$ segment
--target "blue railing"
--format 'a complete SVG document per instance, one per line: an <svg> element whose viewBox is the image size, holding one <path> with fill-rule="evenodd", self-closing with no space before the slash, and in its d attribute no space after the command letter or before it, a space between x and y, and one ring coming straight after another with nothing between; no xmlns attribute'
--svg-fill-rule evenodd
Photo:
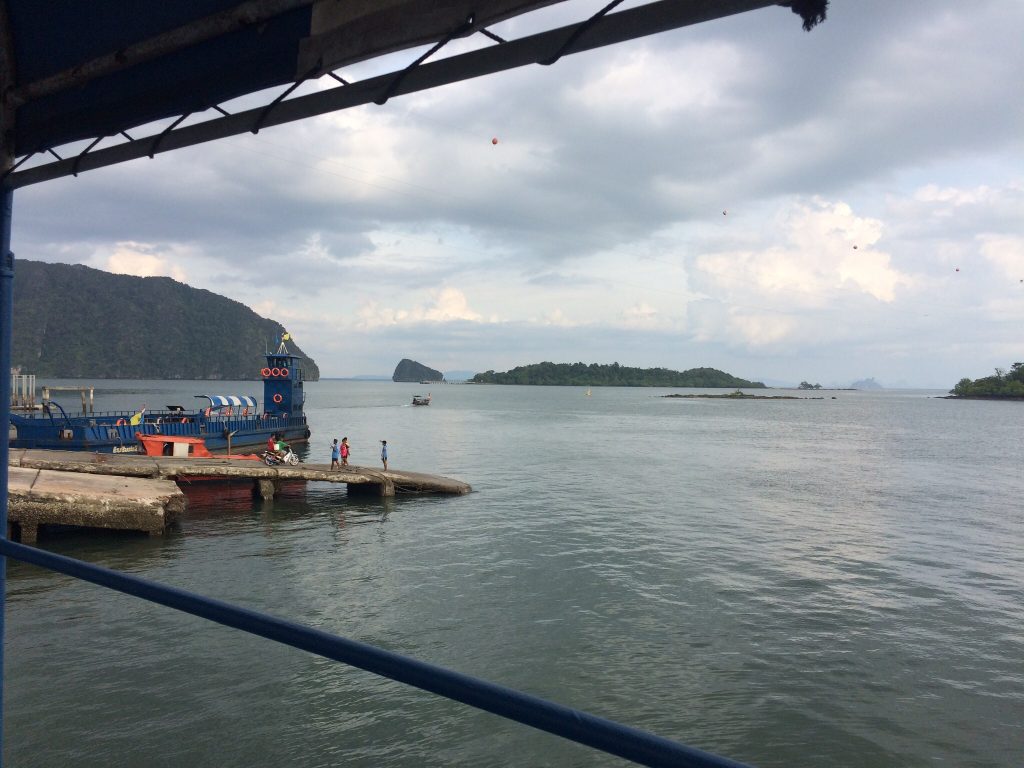
<svg viewBox="0 0 1024 768"><path fill-rule="evenodd" d="M683 768L745 768L743 764L702 751L656 735L451 670L255 611L0 538L0 556L9 557L131 595L356 667L442 696L644 765Z"/></svg>

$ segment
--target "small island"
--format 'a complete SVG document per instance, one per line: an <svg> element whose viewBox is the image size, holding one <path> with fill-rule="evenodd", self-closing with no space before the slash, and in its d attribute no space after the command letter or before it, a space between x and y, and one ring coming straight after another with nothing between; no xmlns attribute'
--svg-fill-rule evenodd
<svg viewBox="0 0 1024 768"><path fill-rule="evenodd" d="M745 393L738 389L733 392L725 394L703 394L699 393L687 394L673 394L663 395L664 398L693 398L716 399L728 399L732 400L741 399L780 400L823 400L825 397L801 397L789 395L758 395Z"/></svg>
<svg viewBox="0 0 1024 768"><path fill-rule="evenodd" d="M507 372L496 373L492 370L474 375L470 383L485 384L545 385L593 387L609 386L632 387L742 388L765 388L763 383L744 380L713 368L695 368L680 372L664 368L645 369L609 364L559 363L544 362L514 368Z"/></svg>
<svg viewBox="0 0 1024 768"><path fill-rule="evenodd" d="M968 378L961 379L950 392L948 399L992 399L1024 401L1024 362L1014 362L1009 371L1000 368L996 369L994 375L972 380Z"/></svg>

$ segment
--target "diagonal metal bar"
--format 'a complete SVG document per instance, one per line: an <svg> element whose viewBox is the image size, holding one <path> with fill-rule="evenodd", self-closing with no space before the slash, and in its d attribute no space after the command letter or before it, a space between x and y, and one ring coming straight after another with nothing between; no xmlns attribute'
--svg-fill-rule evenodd
<svg viewBox="0 0 1024 768"><path fill-rule="evenodd" d="M744 764L687 746L671 740L502 686L379 648L221 601L0 538L0 555L62 573L337 661L483 710L644 765L670 768L747 768Z"/></svg>
<svg viewBox="0 0 1024 768"><path fill-rule="evenodd" d="M575 44L569 55L731 15L776 5L775 0L661 0L650 4L608 15L595 22ZM541 62L557 53L577 25L571 25L421 65L408 72L392 95L402 95ZM340 88L335 88L281 102L266 119L264 127L284 124L313 116L371 103L389 90L397 73L389 73ZM258 108L178 129L166 135L159 150L165 152L251 131L265 108ZM147 141L96 150L82 160L79 173L147 156ZM71 163L66 161L42 165L15 173L8 180L13 187L21 187L70 175Z"/></svg>

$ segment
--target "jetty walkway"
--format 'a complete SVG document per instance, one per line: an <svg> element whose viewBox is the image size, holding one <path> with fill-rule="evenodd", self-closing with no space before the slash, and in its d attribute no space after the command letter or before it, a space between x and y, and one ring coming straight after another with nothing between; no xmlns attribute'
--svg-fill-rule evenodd
<svg viewBox="0 0 1024 768"><path fill-rule="evenodd" d="M268 466L261 461L214 458L182 458L25 449L12 449L9 453L10 477L10 519L17 537L24 542L34 542L38 525L57 524L145 531L156 535L186 508L185 496L177 486L202 477L253 483L253 490L264 498L273 498L285 481L317 481L347 484L349 492L363 492L386 497L398 494L466 494L472 490L469 484L447 477L397 470L384 471L355 465L332 470L328 464L308 464Z"/></svg>

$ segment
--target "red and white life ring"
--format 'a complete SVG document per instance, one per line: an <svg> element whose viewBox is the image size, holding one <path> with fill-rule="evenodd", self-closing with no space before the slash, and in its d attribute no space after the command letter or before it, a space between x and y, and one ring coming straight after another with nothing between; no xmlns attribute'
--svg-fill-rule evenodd
<svg viewBox="0 0 1024 768"><path fill-rule="evenodd" d="M276 367L274 368L273 368L271 372L273 377L280 377L281 373L281 369Z"/></svg>
<svg viewBox="0 0 1024 768"><path fill-rule="evenodd" d="M272 399L274 403L280 404L283 400L283 396L279 393L275 394L274 394Z"/></svg>
<svg viewBox="0 0 1024 768"><path fill-rule="evenodd" d="M288 377L289 373L289 369L283 367L281 368L280 369L280 376L284 378Z"/></svg>
<svg viewBox="0 0 1024 768"><path fill-rule="evenodd" d="M119 418L116 422L116 426L122 426L127 425L127 421L123 418Z"/></svg>
<svg viewBox="0 0 1024 768"><path fill-rule="evenodd" d="M271 370L269 367L265 367L261 369L261 375L265 378L267 378L271 376Z"/></svg>

